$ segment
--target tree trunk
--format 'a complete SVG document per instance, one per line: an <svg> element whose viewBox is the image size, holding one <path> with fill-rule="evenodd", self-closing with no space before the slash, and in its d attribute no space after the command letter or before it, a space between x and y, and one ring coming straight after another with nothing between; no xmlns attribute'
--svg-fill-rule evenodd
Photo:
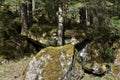
<svg viewBox="0 0 120 80"><path fill-rule="evenodd" d="M88 16L87 13L88 15L87 10L86 8L82 8L81 10L80 8L80 22L82 27L86 27L87 25L87 20Z"/></svg>
<svg viewBox="0 0 120 80"><path fill-rule="evenodd" d="M21 30L21 34L26 34L26 33L28 30L28 24L27 11L27 5L25 3L21 3L21 19L22 25Z"/></svg>
<svg viewBox="0 0 120 80"><path fill-rule="evenodd" d="M3 4L4 0L0 0L0 8Z"/></svg>
<svg viewBox="0 0 120 80"><path fill-rule="evenodd" d="M64 31L63 26L63 11L62 6L63 5L59 4L58 9L58 45L63 45L64 41L63 35L64 37L64 33L63 29Z"/></svg>
<svg viewBox="0 0 120 80"><path fill-rule="evenodd" d="M86 16L85 26L87 26L88 18L88 11L86 7L85 12L85 18Z"/></svg>
<svg viewBox="0 0 120 80"><path fill-rule="evenodd" d="M32 0L28 0L28 23L29 29L32 25Z"/></svg>
<svg viewBox="0 0 120 80"><path fill-rule="evenodd" d="M35 0L32 0L32 10L34 13L35 9Z"/></svg>
<svg viewBox="0 0 120 80"><path fill-rule="evenodd" d="M93 18L93 16L91 15L89 15L90 21L90 27L94 27Z"/></svg>

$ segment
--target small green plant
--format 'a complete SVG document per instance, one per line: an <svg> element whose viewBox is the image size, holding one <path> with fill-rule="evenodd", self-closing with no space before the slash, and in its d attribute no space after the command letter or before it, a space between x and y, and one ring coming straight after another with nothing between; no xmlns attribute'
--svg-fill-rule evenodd
<svg viewBox="0 0 120 80"><path fill-rule="evenodd" d="M107 61L108 62L112 62L114 59L115 58L114 51L112 48L108 47L106 48L104 48L102 54L103 59Z"/></svg>

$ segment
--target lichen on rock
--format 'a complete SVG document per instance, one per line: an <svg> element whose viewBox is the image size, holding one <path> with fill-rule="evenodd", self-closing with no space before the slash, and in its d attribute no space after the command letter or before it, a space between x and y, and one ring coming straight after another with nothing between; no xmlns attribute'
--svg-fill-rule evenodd
<svg viewBox="0 0 120 80"><path fill-rule="evenodd" d="M64 79L65 75L69 72L70 68L73 67L72 65L74 53L75 53L75 50L73 45L69 44L70 45L67 45L59 47L48 47L44 49L43 49L39 52L38 53L30 62L28 66L24 75L24 79L23 80L67 80L65 79ZM77 64L75 65L78 65L73 68L75 69L72 69L74 73L78 78L79 76L77 75L81 75L79 74L83 71L79 70L79 68L82 69L80 64L77 62L76 62ZM66 79L69 80L76 80L76 78L74 79L71 78L72 79L68 78L70 79Z"/></svg>
<svg viewBox="0 0 120 80"><path fill-rule="evenodd" d="M103 79L100 80L107 80L108 76L113 80L113 79L115 80L116 76L118 78L120 74L120 67L118 63L119 61L119 49L116 51L118 52L114 61L114 66L113 64L109 65L108 64L101 56L101 54L98 48L102 46L98 43L97 45L94 45L94 42L90 42L92 43L88 43L78 50L74 45L70 44L58 47L48 47L41 50L38 53L30 62L26 68L26 69L24 72L24 79L22 80L82 80L90 80L88 79L90 78L86 79L86 74L91 74L98 77L98 76L102 76ZM89 77L94 80L97 78L88 76Z"/></svg>

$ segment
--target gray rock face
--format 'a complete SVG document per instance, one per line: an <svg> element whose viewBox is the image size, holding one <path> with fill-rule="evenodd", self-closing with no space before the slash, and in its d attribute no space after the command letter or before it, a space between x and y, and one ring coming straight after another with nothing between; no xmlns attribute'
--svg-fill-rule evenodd
<svg viewBox="0 0 120 80"><path fill-rule="evenodd" d="M83 72L82 68L81 66L77 60L76 59L75 54L75 50L73 45L64 45L66 46L56 47L48 47L42 50L31 60L24 73L24 79L22 80L80 80L81 76L82 78Z"/></svg>
<svg viewBox="0 0 120 80"><path fill-rule="evenodd" d="M94 75L101 75L108 74L105 72L108 72L108 68L107 68L105 63L103 62L98 62L97 63L98 59L90 56L95 54L90 54L88 50L87 50L89 45L84 46L83 49L81 49L78 53L72 44L68 44L70 45L67 45L59 47L48 47L44 49L43 49L39 52L38 53L29 63L24 72L24 79L22 80L82 80L80 79L86 80L85 76L87 72ZM114 75L115 76L120 74L119 72L120 68L119 66L111 66L110 74ZM96 56L99 57L99 56L100 55ZM94 80L94 78L92 79ZM88 78L87 80L89 80ZM106 78L105 80L107 80Z"/></svg>

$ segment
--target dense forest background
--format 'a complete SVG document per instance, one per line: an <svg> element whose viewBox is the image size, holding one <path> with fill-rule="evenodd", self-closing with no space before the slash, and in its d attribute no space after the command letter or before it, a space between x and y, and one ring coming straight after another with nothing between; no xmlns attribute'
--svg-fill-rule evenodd
<svg viewBox="0 0 120 80"><path fill-rule="evenodd" d="M44 56L46 54L52 55L53 62L49 64L47 68L43 66L38 70L42 71L35 71L36 72L42 72L45 76L45 80L52 76L51 80L55 80L53 78L58 75L52 71L57 71L57 73L64 69L64 65L67 65L70 61L71 65L67 66L67 68L73 69L74 77L79 76L80 74L82 80L119 80L120 72L120 0L0 0L0 80L22 80L22 78L26 76L25 73L30 72L35 72L27 70L26 69L32 66L33 70L37 70L36 67L41 64L35 64L39 62L42 63L42 61L37 62L35 54L39 53L39 59L48 64L50 61L46 61L50 56L43 60ZM77 80L77 78L73 79L69 78L71 73L69 69L67 72L63 72L64 76L68 76L69 80ZM80 52L84 51L85 57L80 57ZM40 52L41 49L48 51L48 52L44 53ZM64 62L63 68L61 63L60 63L59 59ZM70 55L71 60L66 56L66 53ZM65 54L61 59L59 54ZM41 69L46 68L46 73ZM75 47L75 52L71 52L73 51L73 46ZM30 65L30 59L34 64ZM34 80L33 77L27 76L31 78L30 80ZM100 74L105 75L100 78ZM38 79L40 75L36 74ZM34 55L35 58L31 59ZM68 80L66 79L61 79L62 80ZM72 50L67 50L70 48ZM47 46L52 46L52 48L50 47ZM60 46L62 46L63 50ZM75 60L76 57L76 62Z"/></svg>
<svg viewBox="0 0 120 80"><path fill-rule="evenodd" d="M120 36L120 1L118 0L67 0L1 0L0 3L0 55L0 59L16 59L21 58L24 56L29 56L34 53L36 53L42 48L49 46L56 46L63 45L69 43L71 38L76 38L81 43L84 39L88 38L93 41L99 42L102 46L98 48L101 49L103 53L110 56L115 54L112 54L116 48L117 47L111 48L111 47L115 41L119 42Z"/></svg>

